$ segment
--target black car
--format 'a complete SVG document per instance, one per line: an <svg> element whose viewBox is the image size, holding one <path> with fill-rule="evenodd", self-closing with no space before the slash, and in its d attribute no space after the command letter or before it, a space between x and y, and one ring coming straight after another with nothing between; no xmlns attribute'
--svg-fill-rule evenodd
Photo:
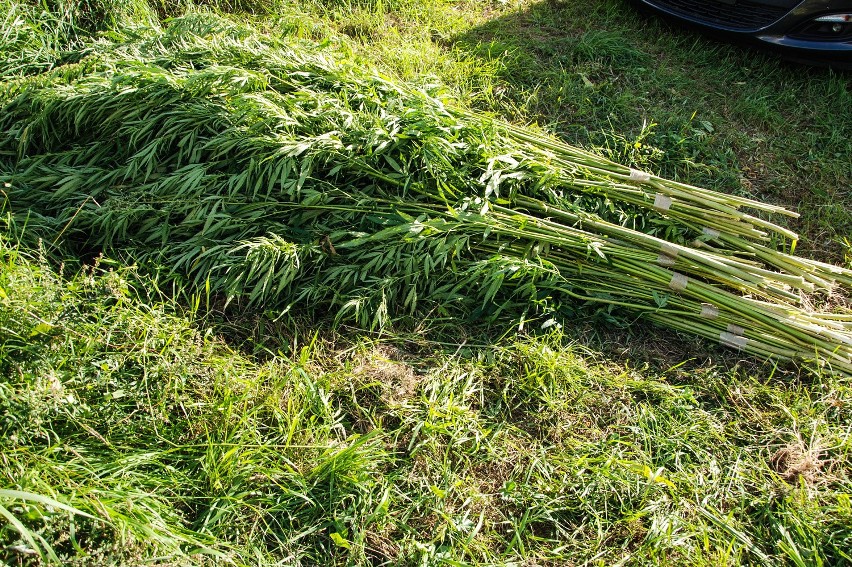
<svg viewBox="0 0 852 567"><path fill-rule="evenodd" d="M834 66L848 68L852 67L852 0L633 0L641 5L675 18L737 38L781 50L786 57L797 60L830 64Z"/></svg>

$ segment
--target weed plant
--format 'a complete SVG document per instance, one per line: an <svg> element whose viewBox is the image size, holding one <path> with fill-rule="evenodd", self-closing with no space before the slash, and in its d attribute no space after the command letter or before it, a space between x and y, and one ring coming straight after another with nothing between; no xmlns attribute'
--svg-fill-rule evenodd
<svg viewBox="0 0 852 567"><path fill-rule="evenodd" d="M800 291L833 292L837 284L852 285L852 271L773 250L789 238L791 253L798 235L740 208L786 214L782 208L667 181L523 129L461 109L436 90L413 89L336 59L327 49L304 42L271 41L228 19L196 15L170 20L166 29L136 28L116 41L93 43L78 62L10 82L4 100L0 146L10 158L2 164L12 209L34 215L29 228L51 240L83 245L79 253L104 252L161 272L163 278L249 305L284 311L303 305L374 330L433 311L442 317L519 321L538 319L546 327L587 308L610 320L638 316L763 356L830 364L838 372L852 372L852 323L847 316L801 308Z"/></svg>

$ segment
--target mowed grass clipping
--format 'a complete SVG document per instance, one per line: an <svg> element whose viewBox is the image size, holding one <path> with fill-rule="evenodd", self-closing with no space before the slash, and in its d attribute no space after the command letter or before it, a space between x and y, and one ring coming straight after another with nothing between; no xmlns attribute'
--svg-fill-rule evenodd
<svg viewBox="0 0 852 567"><path fill-rule="evenodd" d="M708 368L660 373L609 361L555 332L536 338L518 338L499 346L446 351L428 346L293 330L282 354L260 361L235 351L171 302L149 294L150 284L127 270L97 267L61 277L39 262L4 245L0 281L0 397L2 436L2 555L7 562L33 564L39 556L66 564L265 564L435 565L627 563L638 565L843 564L852 543L848 427L852 397L847 380L823 376L803 382L760 379L741 372Z"/></svg>

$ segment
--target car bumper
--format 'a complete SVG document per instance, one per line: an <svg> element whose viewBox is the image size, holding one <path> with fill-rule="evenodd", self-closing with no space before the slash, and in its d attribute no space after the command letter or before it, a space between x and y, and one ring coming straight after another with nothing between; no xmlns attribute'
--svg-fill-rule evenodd
<svg viewBox="0 0 852 567"><path fill-rule="evenodd" d="M700 2L696 0L635 0L639 4L670 17L736 40L761 45L779 52L789 59L826 64L844 68L852 68L852 24L846 26L846 31L837 37L817 33L813 28L814 17L835 13L852 13L852 1L797 0L772 0Z"/></svg>
<svg viewBox="0 0 852 567"><path fill-rule="evenodd" d="M750 38L753 43L758 43L768 48L779 52L788 59L804 62L814 62L852 70L852 43L828 44L824 42L807 41L788 37L784 35L768 34L760 34Z"/></svg>

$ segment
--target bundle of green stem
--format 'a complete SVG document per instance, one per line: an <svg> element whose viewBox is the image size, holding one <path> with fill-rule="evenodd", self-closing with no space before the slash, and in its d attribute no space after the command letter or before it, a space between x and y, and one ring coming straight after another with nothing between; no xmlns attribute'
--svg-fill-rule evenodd
<svg viewBox="0 0 852 567"><path fill-rule="evenodd" d="M757 215L793 214L775 206L673 182L624 167L531 129L509 125L447 103L439 91L402 85L309 43L269 38L209 14L171 20L166 29L138 29L91 43L48 70L8 77L0 99L0 171L13 212L28 212L29 230L90 253L100 251L158 272L161 277L223 295L240 304L278 310L300 305L372 328L420 316L556 321L581 311L630 320L638 317L761 356L806 361L852 375L852 316L814 311L806 298L852 285L851 271L792 255L796 234Z"/></svg>

